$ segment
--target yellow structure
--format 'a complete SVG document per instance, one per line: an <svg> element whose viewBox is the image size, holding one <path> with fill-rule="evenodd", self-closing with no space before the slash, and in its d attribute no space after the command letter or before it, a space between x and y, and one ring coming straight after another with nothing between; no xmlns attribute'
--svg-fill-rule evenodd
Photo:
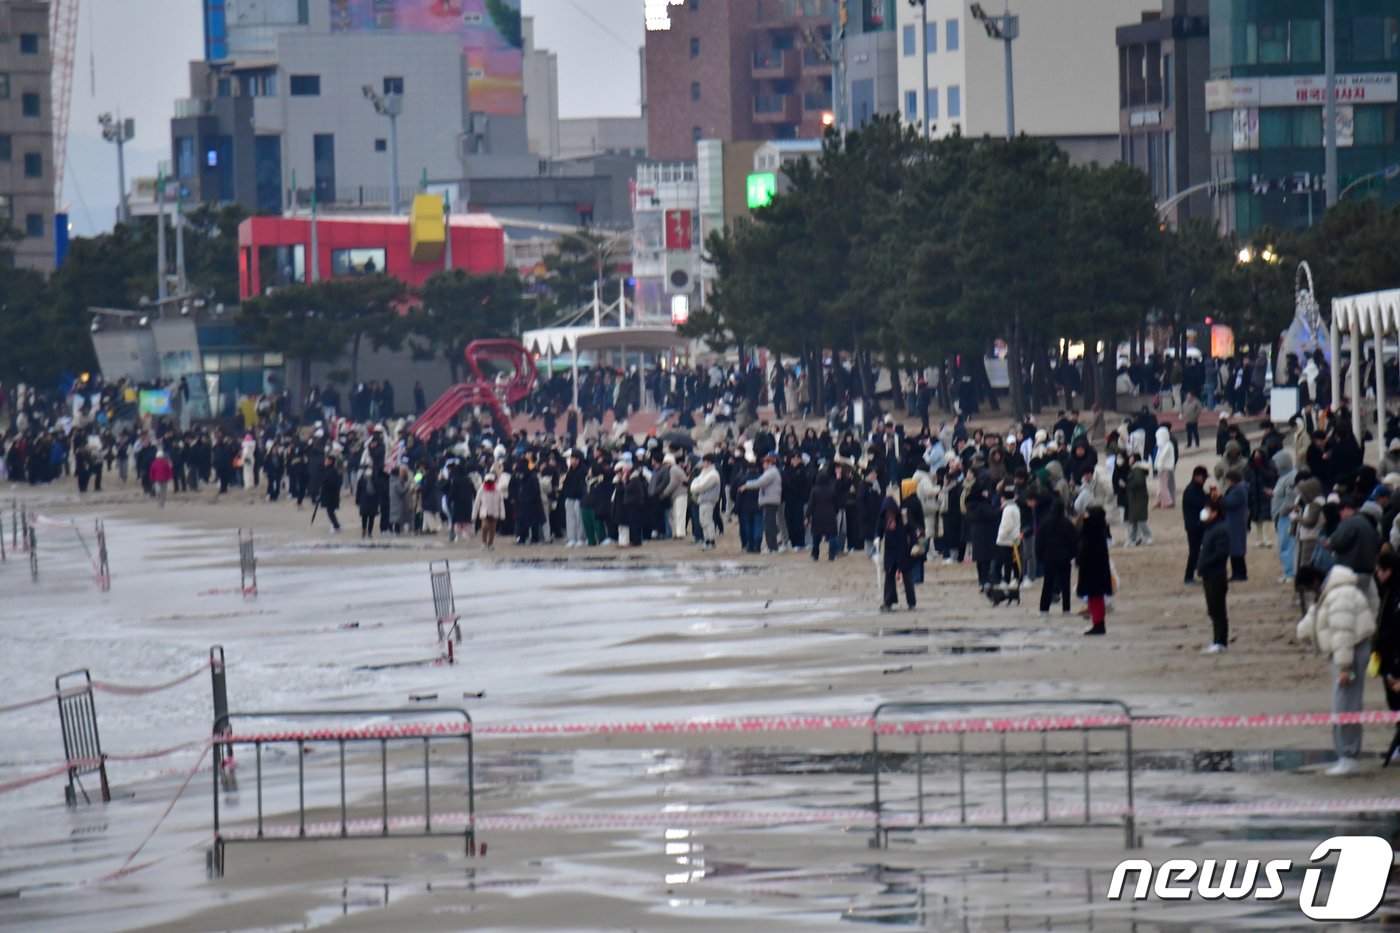
<svg viewBox="0 0 1400 933"><path fill-rule="evenodd" d="M409 223L410 231L411 258L413 262L425 262L438 261L442 259L447 231L443 196L435 194L419 194L414 197Z"/></svg>

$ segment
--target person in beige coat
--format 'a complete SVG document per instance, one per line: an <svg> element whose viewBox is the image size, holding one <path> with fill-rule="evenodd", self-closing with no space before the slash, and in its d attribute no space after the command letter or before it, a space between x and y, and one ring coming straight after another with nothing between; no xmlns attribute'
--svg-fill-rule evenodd
<svg viewBox="0 0 1400 933"><path fill-rule="evenodd" d="M1296 627L1298 641L1314 646L1331 659L1333 683L1332 713L1360 712L1363 708L1365 675L1371 651L1371 641L1376 629L1375 619L1378 608L1367 586L1370 578L1359 575L1339 563L1324 578L1320 571L1311 567L1298 571L1297 585L1320 595ZM1358 772L1362 732L1361 725L1339 725L1332 728L1337 761L1326 773L1332 776L1347 776Z"/></svg>

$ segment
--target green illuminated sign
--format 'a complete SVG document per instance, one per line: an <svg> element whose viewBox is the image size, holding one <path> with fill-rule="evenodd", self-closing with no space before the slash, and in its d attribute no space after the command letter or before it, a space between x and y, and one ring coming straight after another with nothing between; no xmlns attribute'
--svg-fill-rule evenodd
<svg viewBox="0 0 1400 933"><path fill-rule="evenodd" d="M776 192L776 175L772 173L760 173L747 175L747 206L751 209L765 206L769 204Z"/></svg>

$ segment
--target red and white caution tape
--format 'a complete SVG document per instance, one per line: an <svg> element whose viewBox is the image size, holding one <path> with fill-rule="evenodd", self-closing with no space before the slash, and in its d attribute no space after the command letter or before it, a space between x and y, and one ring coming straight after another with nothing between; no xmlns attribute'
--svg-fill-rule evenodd
<svg viewBox="0 0 1400 933"><path fill-rule="evenodd" d="M186 674L167 682L151 685L126 685L95 680L90 683L91 690L122 696L141 696L170 689L190 681L204 673L211 666L208 661ZM84 693L90 688L88 682L68 687L60 691L14 703L0 706L1 715Z"/></svg>
<svg viewBox="0 0 1400 933"><path fill-rule="evenodd" d="M0 784L0 794L6 793L36 783L67 774L70 768L83 767L94 767L101 764L101 759L74 759L44 772L30 775L8 781Z"/></svg>

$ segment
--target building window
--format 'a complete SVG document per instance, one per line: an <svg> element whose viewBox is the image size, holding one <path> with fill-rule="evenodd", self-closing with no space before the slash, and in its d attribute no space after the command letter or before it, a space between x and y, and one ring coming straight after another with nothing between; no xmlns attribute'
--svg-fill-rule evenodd
<svg viewBox="0 0 1400 933"><path fill-rule="evenodd" d="M905 98L905 118L909 121L918 121L918 114L917 91L906 91Z"/></svg>
<svg viewBox="0 0 1400 933"><path fill-rule="evenodd" d="M1173 56L1169 54L1164 54L1162 58L1163 108L1168 110L1173 106L1174 84L1175 77Z"/></svg>
<svg viewBox="0 0 1400 933"><path fill-rule="evenodd" d="M915 47L915 42L916 34L914 25L904 25L902 32L902 55L905 57L911 57L916 54Z"/></svg>
<svg viewBox="0 0 1400 933"><path fill-rule="evenodd" d="M699 0L689 0L689 9L692 11L698 11L698 6Z"/></svg>
<svg viewBox="0 0 1400 933"><path fill-rule="evenodd" d="M42 178L43 174L43 162L42 155L38 153L26 153L24 157L24 175L28 178Z"/></svg>
<svg viewBox="0 0 1400 933"><path fill-rule="evenodd" d="M1322 61L1322 26L1320 20L1290 20L1290 61L1297 63L1313 63Z"/></svg>
<svg viewBox="0 0 1400 933"><path fill-rule="evenodd" d="M322 204L334 202L336 190L336 182L334 140L334 134L314 134L313 139L313 163L315 195Z"/></svg>
<svg viewBox="0 0 1400 933"><path fill-rule="evenodd" d="M40 95L36 92L26 92L22 94L22 114L26 117L40 117Z"/></svg>
<svg viewBox="0 0 1400 933"><path fill-rule="evenodd" d="M693 126L692 131L693 141L698 143L702 137L702 131L700 126Z"/></svg>
<svg viewBox="0 0 1400 933"><path fill-rule="evenodd" d="M44 216L39 213L28 213L25 219L25 230L26 236L33 238L39 238L44 236Z"/></svg>
<svg viewBox="0 0 1400 933"><path fill-rule="evenodd" d="M1293 120L1292 141L1294 148L1319 148L1323 146L1323 108L1292 108Z"/></svg>
<svg viewBox="0 0 1400 933"><path fill-rule="evenodd" d="M695 59L699 58L700 44L700 40L697 38L690 38L690 58Z"/></svg>
<svg viewBox="0 0 1400 933"><path fill-rule="evenodd" d="M331 250L332 275L336 277L359 276L372 275L385 272L386 266L386 250L381 248L352 248Z"/></svg>
<svg viewBox="0 0 1400 933"><path fill-rule="evenodd" d="M20 54L33 55L39 54L39 38L37 34L33 33L22 33L20 36Z"/></svg>
<svg viewBox="0 0 1400 933"><path fill-rule="evenodd" d="M956 19L951 19L946 21L945 30L945 45L946 51L953 52L959 50L960 44L960 21Z"/></svg>
<svg viewBox="0 0 1400 933"><path fill-rule="evenodd" d="M701 98L701 85L697 82L693 82L691 86L690 95L692 101L699 101Z"/></svg>
<svg viewBox="0 0 1400 933"><path fill-rule="evenodd" d="M320 96L320 75L297 75L290 75L289 84L290 96Z"/></svg>
<svg viewBox="0 0 1400 933"><path fill-rule="evenodd" d="M937 52L938 48L938 31L937 22L925 24L925 48L926 54L932 54Z"/></svg>
<svg viewBox="0 0 1400 933"><path fill-rule="evenodd" d="M929 88L927 92L927 119L931 121L939 119L940 110L939 101L939 92L937 88Z"/></svg>
<svg viewBox="0 0 1400 933"><path fill-rule="evenodd" d="M961 90L959 85L953 85L948 87L946 92L947 102L947 117L951 119L961 118Z"/></svg>
<svg viewBox="0 0 1400 933"><path fill-rule="evenodd" d="M385 138L376 138L374 141L374 152L385 152L387 149L387 144Z"/></svg>
<svg viewBox="0 0 1400 933"><path fill-rule="evenodd" d="M383 78L383 93L386 95L393 94L402 95L404 92L404 79L399 76L387 76Z"/></svg>
<svg viewBox="0 0 1400 933"><path fill-rule="evenodd" d="M0 73L0 100L10 99L10 77L8 73Z"/></svg>
<svg viewBox="0 0 1400 933"><path fill-rule="evenodd" d="M13 219L13 202L11 197L7 195L0 195L0 230L10 225Z"/></svg>
<svg viewBox="0 0 1400 933"><path fill-rule="evenodd" d="M0 162L10 162L12 158L12 137L8 134L0 134Z"/></svg>
<svg viewBox="0 0 1400 933"><path fill-rule="evenodd" d="M195 141L193 137L177 137L175 141L176 167L177 177L182 180L189 180L193 178L195 173Z"/></svg>

